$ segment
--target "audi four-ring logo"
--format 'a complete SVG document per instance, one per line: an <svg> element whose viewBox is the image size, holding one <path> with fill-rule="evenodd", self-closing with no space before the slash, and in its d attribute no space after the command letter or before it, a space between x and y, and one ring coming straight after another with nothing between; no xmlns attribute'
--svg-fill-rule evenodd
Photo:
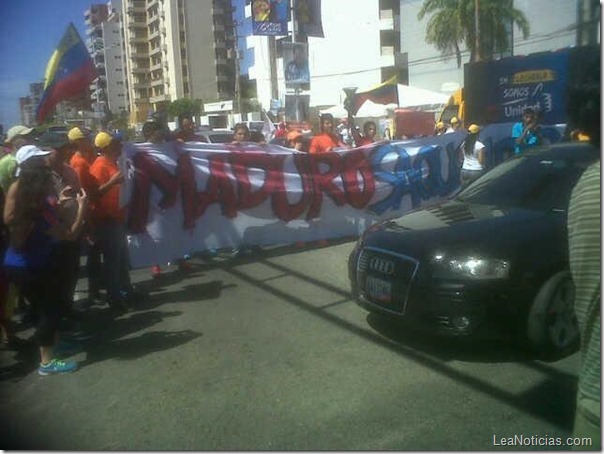
<svg viewBox="0 0 604 454"><path fill-rule="evenodd" d="M369 267L371 270L379 272L383 274L389 275L393 274L395 269L395 265L392 261L381 259L382 258L372 257L369 262Z"/></svg>

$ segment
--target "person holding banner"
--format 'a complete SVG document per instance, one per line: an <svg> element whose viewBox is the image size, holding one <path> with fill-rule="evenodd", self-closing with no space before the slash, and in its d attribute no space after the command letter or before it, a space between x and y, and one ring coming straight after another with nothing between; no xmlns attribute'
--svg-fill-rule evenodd
<svg viewBox="0 0 604 454"><path fill-rule="evenodd" d="M330 114L321 114L320 121L321 133L312 138L310 145L309 151L311 154L320 153L325 153L339 148L342 149L347 149L346 145L334 134L334 117Z"/></svg>
<svg viewBox="0 0 604 454"><path fill-rule="evenodd" d="M484 170L486 157L486 149L484 144L478 140L478 135L480 131L480 127L475 124L471 124L468 128L468 134L465 140L461 145L463 152L462 179L462 187L464 187L481 176Z"/></svg>
<svg viewBox="0 0 604 454"><path fill-rule="evenodd" d="M375 138L377 131L377 127L375 121L368 121L363 124L363 135L361 136L358 132L356 128L352 128L353 138L354 136L354 141L357 147L367 145L375 142Z"/></svg>
<svg viewBox="0 0 604 454"><path fill-rule="evenodd" d="M248 126L244 123L237 123L233 129L233 144L239 144L250 140L250 132Z"/></svg>
<svg viewBox="0 0 604 454"><path fill-rule="evenodd" d="M90 172L98 181L100 194L95 203L92 217L98 242L103 258L103 266L107 295L107 303L111 308L119 313L127 311L126 302L135 296L130 282L129 267L129 254L127 242L125 221L126 217L125 209L120 207L119 199L120 195L120 186L124 181L124 176L118 166L118 159L122 152L122 143L112 135L106 132L99 132L95 139L95 146L100 149L101 154L91 165Z"/></svg>
<svg viewBox="0 0 604 454"><path fill-rule="evenodd" d="M179 127L178 131L174 134L175 139L180 142L207 142L204 138L200 136L195 133L195 124L192 118L192 116L188 114L184 114L179 117Z"/></svg>

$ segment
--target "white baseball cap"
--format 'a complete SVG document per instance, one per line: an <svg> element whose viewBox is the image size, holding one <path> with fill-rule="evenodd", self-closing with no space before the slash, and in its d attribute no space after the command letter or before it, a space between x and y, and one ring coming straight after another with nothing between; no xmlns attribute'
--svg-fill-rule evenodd
<svg viewBox="0 0 604 454"><path fill-rule="evenodd" d="M42 150L34 145L25 145L20 148L17 152L15 156L16 162L20 166L28 160L34 157L45 156L51 153L51 151L46 151ZM18 177L20 169L18 167L16 174Z"/></svg>

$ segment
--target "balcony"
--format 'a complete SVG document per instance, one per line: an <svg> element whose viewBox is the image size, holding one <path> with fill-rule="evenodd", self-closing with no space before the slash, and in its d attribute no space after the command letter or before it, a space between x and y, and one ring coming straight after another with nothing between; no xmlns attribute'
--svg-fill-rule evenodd
<svg viewBox="0 0 604 454"><path fill-rule="evenodd" d="M379 29L382 31L400 31L400 15L396 15L393 10L381 10L380 13Z"/></svg>
<svg viewBox="0 0 604 454"><path fill-rule="evenodd" d="M135 43L142 44L143 44L148 42L148 38L144 35L136 34L138 35L132 35L132 33L129 37L129 42L132 43L137 44Z"/></svg>
<svg viewBox="0 0 604 454"><path fill-rule="evenodd" d="M149 66L139 65L133 65L131 68L133 73L139 74L144 73L148 73L151 71L150 70Z"/></svg>
<svg viewBox="0 0 604 454"><path fill-rule="evenodd" d="M147 29L147 26L145 21L130 21L128 24L128 28L131 29Z"/></svg>
<svg viewBox="0 0 604 454"><path fill-rule="evenodd" d="M149 98L149 101L152 103L159 103L165 101L170 101L171 99L169 94L162 94L154 96L153 96Z"/></svg>
<svg viewBox="0 0 604 454"><path fill-rule="evenodd" d="M146 5L147 9L148 9L158 4L158 0L148 0Z"/></svg>
<svg viewBox="0 0 604 454"><path fill-rule="evenodd" d="M145 6L130 1L127 3L127 7L126 10L128 14L133 14L137 13L139 14L143 14L147 11L146 10Z"/></svg>
<svg viewBox="0 0 604 454"><path fill-rule="evenodd" d="M149 40L160 37L159 36L159 29L157 29L153 31L149 34Z"/></svg>
<svg viewBox="0 0 604 454"><path fill-rule="evenodd" d="M150 69L151 72L161 70L162 66L162 63L160 62L156 64L152 64L149 69Z"/></svg>
<svg viewBox="0 0 604 454"><path fill-rule="evenodd" d="M161 52L161 47L159 46L157 46L153 48L149 51L149 56L153 56Z"/></svg>
<svg viewBox="0 0 604 454"><path fill-rule="evenodd" d="M132 86L133 86L134 89L139 90L147 89L151 87L151 84L147 81L137 81L139 82L134 82Z"/></svg>
<svg viewBox="0 0 604 454"><path fill-rule="evenodd" d="M156 78L158 79L153 79L150 84L151 88L152 87L162 86L164 83L164 79L162 78Z"/></svg>
<svg viewBox="0 0 604 454"><path fill-rule="evenodd" d="M395 66L395 46L382 46L380 54L380 66L382 67Z"/></svg>
<svg viewBox="0 0 604 454"><path fill-rule="evenodd" d="M148 50L144 50L133 48L131 52L132 58L141 58L148 59L150 55L149 51Z"/></svg>

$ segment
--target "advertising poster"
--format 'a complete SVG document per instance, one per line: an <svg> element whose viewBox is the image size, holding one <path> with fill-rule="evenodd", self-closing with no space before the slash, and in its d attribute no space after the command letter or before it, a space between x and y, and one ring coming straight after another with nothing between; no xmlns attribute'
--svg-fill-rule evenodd
<svg viewBox="0 0 604 454"><path fill-rule="evenodd" d="M466 68L466 121L486 123L500 123L520 121L525 108L531 108L539 113L539 123L552 124L564 122L566 111L566 89L568 82L568 69L569 51L557 51L531 55L530 57L520 58L515 57L475 64L471 71Z"/></svg>
<svg viewBox="0 0 604 454"><path fill-rule="evenodd" d="M309 113L310 95L285 95L285 111L286 121L294 121L296 122L307 121L309 117Z"/></svg>
<svg viewBox="0 0 604 454"><path fill-rule="evenodd" d="M287 36L288 30L289 10L290 6L289 4L290 0L252 0L252 22L254 35L277 36Z"/></svg>
<svg viewBox="0 0 604 454"><path fill-rule="evenodd" d="M308 58L308 46L304 43L289 43L285 42L283 45L283 59L285 84L286 88L306 90L310 89L310 76Z"/></svg>
<svg viewBox="0 0 604 454"><path fill-rule="evenodd" d="M299 33L309 37L317 37L324 38L321 15L321 0L297 0L297 4L296 15L299 28Z"/></svg>

